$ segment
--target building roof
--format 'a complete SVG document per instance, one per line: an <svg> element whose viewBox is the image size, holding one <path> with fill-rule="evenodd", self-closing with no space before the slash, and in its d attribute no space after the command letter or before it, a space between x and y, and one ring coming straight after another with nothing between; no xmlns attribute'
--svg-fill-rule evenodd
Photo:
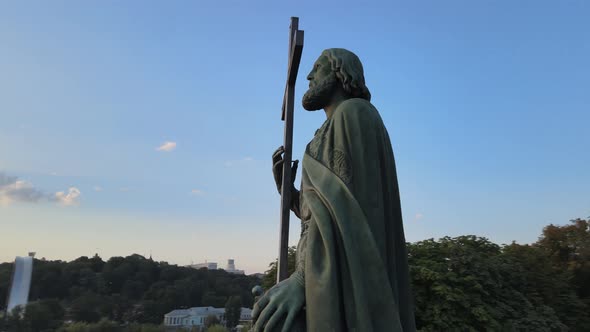
<svg viewBox="0 0 590 332"><path fill-rule="evenodd" d="M176 309L164 315L167 316L172 316L177 317L181 316L182 317L190 315L189 310L187 309Z"/></svg>
<svg viewBox="0 0 590 332"><path fill-rule="evenodd" d="M225 314L225 308L217 308L209 306L210 307L194 307L187 309L176 309L164 315L167 317L171 317L171 316L175 317L196 316L205 316L210 315Z"/></svg>

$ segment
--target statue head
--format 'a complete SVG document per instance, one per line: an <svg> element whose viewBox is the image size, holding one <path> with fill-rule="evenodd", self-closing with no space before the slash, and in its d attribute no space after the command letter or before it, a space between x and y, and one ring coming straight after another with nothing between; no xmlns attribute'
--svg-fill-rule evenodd
<svg viewBox="0 0 590 332"><path fill-rule="evenodd" d="M318 110L323 108L330 103L334 95L340 88L347 98L362 98L370 101L371 95L365 83L362 64L357 56L353 53L347 50L339 48L325 49L315 63L307 78L310 82L309 89L305 94L303 98L303 107L307 110Z"/></svg>

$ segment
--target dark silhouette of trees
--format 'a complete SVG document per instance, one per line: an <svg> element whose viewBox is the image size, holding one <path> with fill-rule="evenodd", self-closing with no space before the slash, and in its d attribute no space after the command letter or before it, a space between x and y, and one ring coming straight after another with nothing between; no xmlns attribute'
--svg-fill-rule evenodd
<svg viewBox="0 0 590 332"><path fill-rule="evenodd" d="M236 326L239 322L241 314L242 302L240 296L231 296L228 300L225 305L225 315L226 325L228 328L232 328Z"/></svg>
<svg viewBox="0 0 590 332"><path fill-rule="evenodd" d="M205 328L208 328L212 326L216 325L220 323L219 319L214 315L210 315L205 318L204 323Z"/></svg>
<svg viewBox="0 0 590 332"><path fill-rule="evenodd" d="M53 331L60 327L62 324L65 312L58 300L52 299L45 299L34 302L32 302L27 305L23 320L25 321L25 325L32 331Z"/></svg>
<svg viewBox="0 0 590 332"><path fill-rule="evenodd" d="M90 258L84 256L69 262L39 260L35 259L30 294L30 303L25 313L31 312L12 323L27 326L54 326L56 319L60 324L65 320L97 324L102 319L122 323L136 322L141 323L161 324L165 314L175 309L204 306L224 307L230 298L237 298L245 305L251 307L254 300L250 290L261 281L257 278L243 275L234 275L221 270L194 269L151 260L139 255L133 255L126 257L114 257L105 262L98 255ZM0 310L5 310L9 284L14 264L5 263L0 265ZM34 321L32 314L39 318Z"/></svg>
<svg viewBox="0 0 590 332"><path fill-rule="evenodd" d="M417 326L421 331L566 331L590 331L590 221L577 218L564 226L550 225L544 228L541 236L536 243L525 245L515 243L499 246L484 238L473 236L445 237L438 240L431 239L408 244L410 270L415 301ZM239 321L241 307L252 307L254 300L250 290L260 283L267 289L273 286L276 280L276 261L271 263L263 281L255 277L230 274L222 270L194 269L151 260L139 255L109 258L106 262L96 255L90 258L84 256L70 262L35 260L30 293L30 302L24 311L20 307L5 319L0 319L0 331L73 331L77 328L118 329L122 326L158 331L164 315L172 310L200 306L226 307L226 325L231 328ZM13 263L1 263L0 268L0 310L4 311L13 267ZM296 256L295 246L289 249L289 272L294 272ZM77 323L61 326L66 319ZM211 317L209 326L217 323Z"/></svg>
<svg viewBox="0 0 590 332"><path fill-rule="evenodd" d="M586 301L590 300L590 220L579 219L571 220L570 225L562 226L549 225L543 229L543 233L536 245L544 251L551 257L553 264L568 272L570 277L572 278L571 282L580 298Z"/></svg>
<svg viewBox="0 0 590 332"><path fill-rule="evenodd" d="M261 285L266 291L276 284L277 277L277 273L278 259L269 264L269 268L266 272ZM295 271L296 265L296 248L297 247L293 246L288 248L288 265L287 263L288 274L291 275Z"/></svg>

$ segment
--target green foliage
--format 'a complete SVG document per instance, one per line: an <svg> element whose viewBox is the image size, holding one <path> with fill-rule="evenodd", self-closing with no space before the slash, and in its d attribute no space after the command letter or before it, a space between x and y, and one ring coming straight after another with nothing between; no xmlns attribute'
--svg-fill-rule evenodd
<svg viewBox="0 0 590 332"><path fill-rule="evenodd" d="M241 324L241 329L238 329L237 332L247 332L251 330L252 328L252 323L250 322L246 322L248 323Z"/></svg>
<svg viewBox="0 0 590 332"><path fill-rule="evenodd" d="M95 324L89 325L90 328L89 328L88 332L117 332L121 331L121 325L117 323L109 320L105 318L104 318L99 321L99 322Z"/></svg>
<svg viewBox="0 0 590 332"><path fill-rule="evenodd" d="M536 243L529 245L512 244L499 246L484 238L473 236L447 237L437 240L427 240L408 245L410 270L415 301L417 326L422 331L590 331L590 221L577 219L564 226L548 225ZM227 327L234 327L238 322L241 307L253 307L252 287L260 283L259 278L230 274L221 270L195 269L155 262L138 255L111 258L106 262L96 255L92 258L81 257L71 262L35 260L30 295L31 301L23 311L21 307L0 321L0 331L28 332L33 331L89 332L102 331L160 332L165 330L161 325L164 314L175 309L202 306L225 307ZM0 264L0 311L5 309L13 263ZM276 280L276 261L271 263L262 284L265 289L272 287ZM204 322L211 331L226 331L215 317L211 316ZM290 247L288 257L289 273L294 272L296 257L295 247ZM66 319L75 322L63 324Z"/></svg>
<svg viewBox="0 0 590 332"><path fill-rule="evenodd" d="M446 237L436 241L431 239L408 245L410 270L415 298L417 328L423 331L444 331L448 330L475 331L492 330L509 331L588 331L588 306L578 298L567 272L555 265L547 251L536 245L524 245L513 244L502 247L492 243L486 239L473 236L461 236L454 238Z"/></svg>
<svg viewBox="0 0 590 332"><path fill-rule="evenodd" d="M52 299L45 299L29 303L26 307L23 319L26 325L30 330L35 331L54 330L61 326L65 312L59 301Z"/></svg>
<svg viewBox="0 0 590 332"><path fill-rule="evenodd" d="M56 331L61 332L88 332L90 329L90 324L82 322L75 322L70 324L63 326L58 330Z"/></svg>
<svg viewBox="0 0 590 332"><path fill-rule="evenodd" d="M204 326L207 328L216 325L220 323L219 319L214 315L210 315L206 317L204 321Z"/></svg>
<svg viewBox="0 0 590 332"><path fill-rule="evenodd" d="M121 323L161 324L164 314L175 309L202 306L224 307L230 297L239 297L244 307L252 307L254 300L250 290L261 281L257 277L231 274L221 270L196 269L168 264L164 262L156 262L138 255L133 255L126 257L114 257L105 262L96 255L90 258L84 256L70 262L57 261L35 260L29 298L34 302L55 299L67 314L67 319L77 322L96 323L102 318ZM6 302L13 264L4 263L0 265L0 311L6 307ZM33 312L40 309L40 318L48 315L43 308L33 307ZM23 323L22 319L8 320L17 325ZM66 318L62 317L57 320L61 322ZM49 323L53 327L57 322ZM46 324L41 322L33 324Z"/></svg>
<svg viewBox="0 0 590 332"><path fill-rule="evenodd" d="M240 296L231 296L228 300L225 306L225 315L226 325L228 328L232 328L236 326L239 322L241 313L242 302Z"/></svg>
<svg viewBox="0 0 590 332"><path fill-rule="evenodd" d="M43 331L55 331L58 327L62 325L62 321L64 316L64 310L57 300L49 299L31 302L24 308L21 306L15 308L4 319L0 316L0 331L16 331L20 332Z"/></svg>
<svg viewBox="0 0 590 332"><path fill-rule="evenodd" d="M266 291L272 287L276 284L277 277L278 259L269 264L269 270L266 271L262 281L262 286ZM288 248L288 274L291 275L295 271L296 265L296 248L297 247L293 246Z"/></svg>
<svg viewBox="0 0 590 332"><path fill-rule="evenodd" d="M537 243L537 246L547 252L555 265L569 273L572 282L579 297L587 301L590 300L590 220L579 219L571 220L571 225L561 226L550 225L544 228L542 236Z"/></svg>
<svg viewBox="0 0 590 332"><path fill-rule="evenodd" d="M140 324L134 323L126 325L105 319L101 319L98 323L91 323L77 322L65 325L57 330L59 332L164 332L166 331L164 327L160 325L144 324Z"/></svg>
<svg viewBox="0 0 590 332"><path fill-rule="evenodd" d="M71 314L73 320L83 322L96 322L100 320L102 316L102 312L104 308L108 306L103 297L91 292L81 294L77 297L71 302L69 307Z"/></svg>
<svg viewBox="0 0 590 332"><path fill-rule="evenodd" d="M502 307L493 302L497 299L508 297L502 291L506 271L502 270L502 263L499 258L500 248L486 239L473 236L464 236L455 238L444 237L438 241L430 240L422 241L408 246L410 268L416 303L417 327L429 331L453 330L476 331L488 329L499 330L503 329L503 322L507 321L509 308Z"/></svg>
<svg viewBox="0 0 590 332"><path fill-rule="evenodd" d="M62 332L121 332L125 330L121 325L115 322L109 320L103 317L99 322L95 323L89 323L79 322L73 323L62 327L57 331Z"/></svg>
<svg viewBox="0 0 590 332"><path fill-rule="evenodd" d="M164 332L166 331L165 327L161 325L151 324L144 324L132 323L130 324L125 326L125 331L128 332Z"/></svg>
<svg viewBox="0 0 590 332"><path fill-rule="evenodd" d="M228 332L228 330L224 327L222 325L216 324L217 325L213 325L206 329L206 332Z"/></svg>
<svg viewBox="0 0 590 332"><path fill-rule="evenodd" d="M0 330L19 332L26 332L29 330L26 323L23 319L24 313L24 308L21 306L17 306L1 321Z"/></svg>
<svg viewBox="0 0 590 332"><path fill-rule="evenodd" d="M519 269L519 273L520 278L518 286L518 290L523 294L532 305L540 307L545 306L551 309L557 317L562 323L576 331L576 326L580 326L588 318L584 318L585 305L577 296L574 288L571 287L567 271L557 268L551 263L551 259L545 251L534 245L519 245L514 243L504 248L504 254L511 260L511 264Z"/></svg>
<svg viewBox="0 0 590 332"><path fill-rule="evenodd" d="M0 263L0 309L6 307L7 305L6 301L8 300L9 285L13 268L13 263Z"/></svg>

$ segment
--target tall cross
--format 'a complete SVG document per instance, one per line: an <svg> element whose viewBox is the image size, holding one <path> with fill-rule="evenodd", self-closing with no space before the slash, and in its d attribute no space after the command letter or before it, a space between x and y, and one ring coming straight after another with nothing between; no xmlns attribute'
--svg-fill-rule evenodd
<svg viewBox="0 0 590 332"><path fill-rule="evenodd" d="M291 173L292 151L293 125L293 118L295 85L303 47L304 31L298 29L298 23L299 19L296 17L291 17L291 21L289 37L289 46L288 65L287 80L282 108L282 115L281 119L285 122L284 141L283 172L281 192L281 205L280 236L279 253L277 275L277 283L288 277L288 249L289 227L289 220L291 205Z"/></svg>

